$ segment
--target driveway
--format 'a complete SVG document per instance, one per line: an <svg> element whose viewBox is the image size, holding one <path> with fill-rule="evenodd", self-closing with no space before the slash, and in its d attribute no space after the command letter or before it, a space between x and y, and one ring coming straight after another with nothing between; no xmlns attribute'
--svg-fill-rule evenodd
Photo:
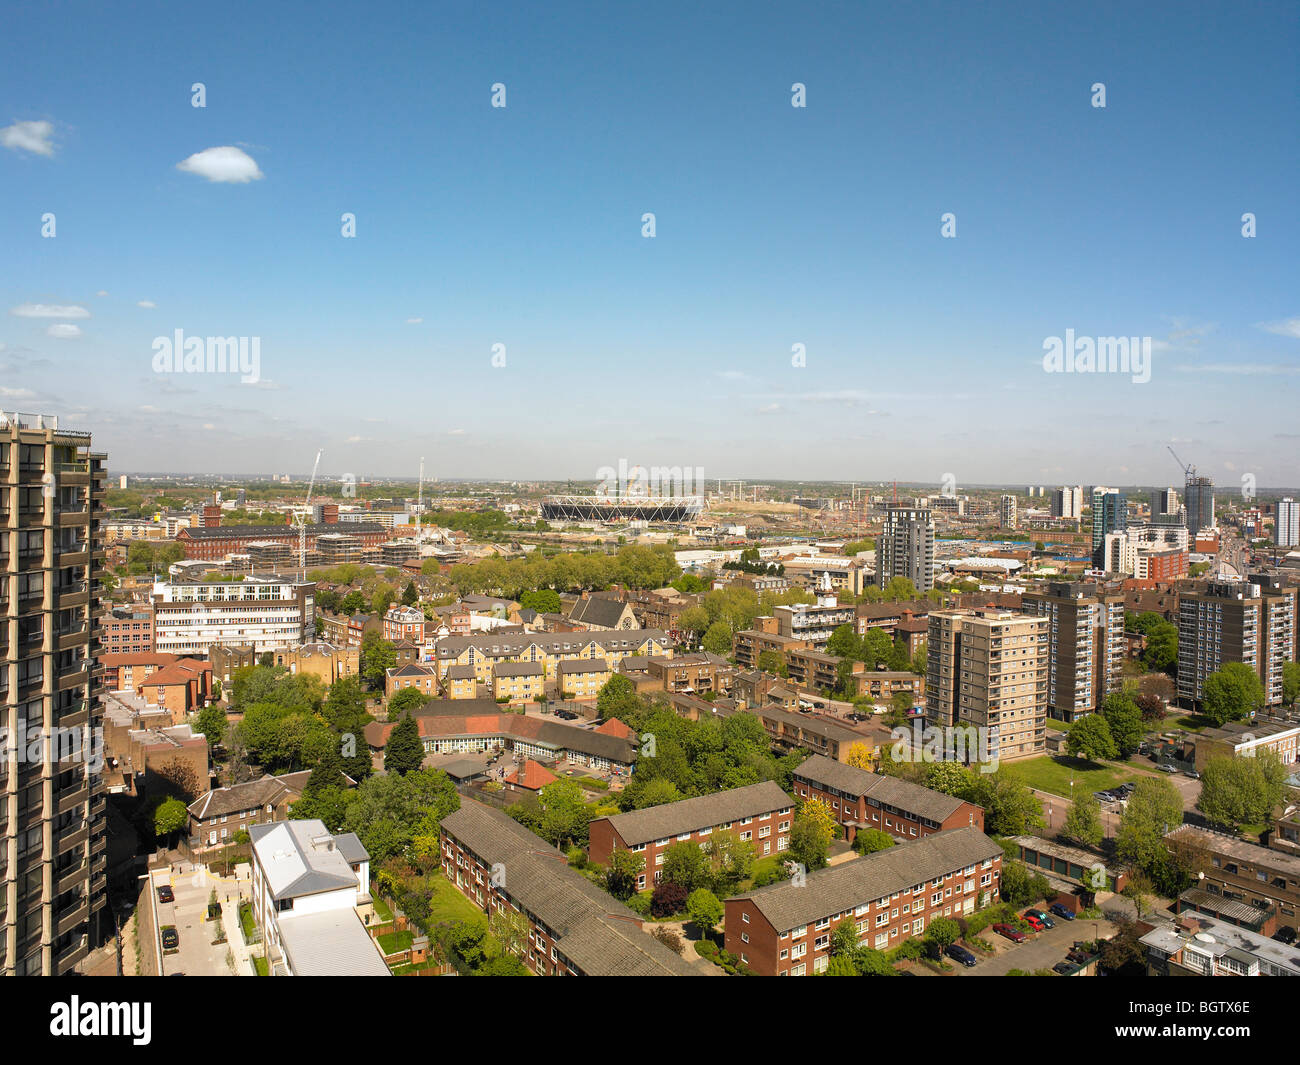
<svg viewBox="0 0 1300 1065"><path fill-rule="evenodd" d="M186 863L177 867L170 866L152 871L150 878L155 921L152 935L160 937L162 926L173 925L179 934L179 951L163 954L163 975L222 976L233 975L227 956L231 951L228 943L213 944L221 927L220 923L206 921L207 904L211 893L216 888L218 899L237 898L242 885L211 876L202 865L196 870ZM157 888L165 884L171 886L175 897L173 903L158 902Z"/></svg>
<svg viewBox="0 0 1300 1065"><path fill-rule="evenodd" d="M990 930L981 933L981 938L992 944L997 953L992 956L977 954L978 962L975 967L954 966L958 976L1002 976L1012 969L1020 969L1031 973L1039 969L1048 969L1063 960L1075 941L1107 937L1114 932L1114 924L1104 917L1096 920L1079 918L1072 922L1054 917L1056 926L1039 933L1029 933L1025 943L1015 944Z"/></svg>

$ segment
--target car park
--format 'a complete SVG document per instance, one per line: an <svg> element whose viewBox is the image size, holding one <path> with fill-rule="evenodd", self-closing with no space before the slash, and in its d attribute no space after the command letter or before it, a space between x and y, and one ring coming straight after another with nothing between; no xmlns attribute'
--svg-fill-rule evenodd
<svg viewBox="0 0 1300 1065"><path fill-rule="evenodd" d="M1089 957L1084 951L1077 949L1073 949L1067 953L1067 960L1076 964L1083 964Z"/></svg>
<svg viewBox="0 0 1300 1065"><path fill-rule="evenodd" d="M1067 921L1073 921L1076 915L1067 907L1061 903L1054 903L1048 908L1052 913Z"/></svg>
<svg viewBox="0 0 1300 1065"><path fill-rule="evenodd" d="M1179 771L1172 764L1164 763L1166 764L1161 764L1157 767L1160 771L1171 774L1177 773Z"/></svg>
<svg viewBox="0 0 1300 1065"><path fill-rule="evenodd" d="M1046 928L1050 928L1054 927L1054 921L1045 911L1038 909L1031 909L1026 912L1027 916L1032 916L1041 922Z"/></svg>
<svg viewBox="0 0 1300 1065"><path fill-rule="evenodd" d="M161 929L161 937L162 945L164 950L175 950L179 948L179 936L177 930L172 926L167 926Z"/></svg>
<svg viewBox="0 0 1300 1065"><path fill-rule="evenodd" d="M946 955L966 967L974 967L976 964L976 958L973 953L960 945L955 943L949 945L945 950Z"/></svg>
<svg viewBox="0 0 1300 1065"><path fill-rule="evenodd" d="M174 902L174 893L171 885L161 885L157 887L157 895L159 903L170 903Z"/></svg>
<svg viewBox="0 0 1300 1065"><path fill-rule="evenodd" d="M997 923L992 926L992 930L996 933L1016 943L1023 943L1027 938L1025 934L1007 923Z"/></svg>
<svg viewBox="0 0 1300 1065"><path fill-rule="evenodd" d="M1041 920L1037 917L1028 912L1022 915L1022 919L1035 931L1042 931L1046 928Z"/></svg>

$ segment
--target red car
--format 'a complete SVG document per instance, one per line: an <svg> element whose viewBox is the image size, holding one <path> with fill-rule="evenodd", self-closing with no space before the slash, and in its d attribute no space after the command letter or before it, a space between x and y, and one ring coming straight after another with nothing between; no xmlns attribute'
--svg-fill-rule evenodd
<svg viewBox="0 0 1300 1065"><path fill-rule="evenodd" d="M1046 927L1039 918L1030 913L1022 914L1022 919L1035 931L1043 931Z"/></svg>
<svg viewBox="0 0 1300 1065"><path fill-rule="evenodd" d="M1010 925L1003 923L997 923L992 926L992 930L996 933L1016 943L1023 943L1026 939L1026 935Z"/></svg>

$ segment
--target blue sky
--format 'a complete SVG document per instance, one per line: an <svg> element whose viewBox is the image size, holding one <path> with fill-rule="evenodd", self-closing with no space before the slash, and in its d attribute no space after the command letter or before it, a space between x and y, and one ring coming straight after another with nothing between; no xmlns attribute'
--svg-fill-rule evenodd
<svg viewBox="0 0 1300 1065"><path fill-rule="evenodd" d="M1226 485L1251 472L1262 485L1298 485L1296 391L1300 362L1295 56L1300 42L1294 5L1046 5L1029 13L1009 4L657 5L639 12L606 5L228 5L51 5L9 12L0 48L0 406L58 413L94 432L115 470L304 471L320 446L328 474L414 474L421 454L437 476L590 477L604 464L702 465L711 476L1027 483L1157 483L1180 479L1166 444ZM174 333L260 337L262 382L152 372L153 339ZM1066 333L1153 337L1152 378L1044 373L1043 340ZM225 145L240 149L260 178L217 182L177 164ZM957 238L940 237L942 213L956 214ZM342 213L356 214L357 237L340 236ZM807 107L791 107L792 83L806 84ZM206 108L191 107L192 83L206 85ZM1256 215L1258 236L1241 237L1243 213ZM1091 107L1093 83L1106 84L1106 108ZM506 108L490 106L495 82L506 85ZM806 345L807 366L791 366L792 344ZM656 214L655 238L641 236L643 213ZM56 237L40 236L45 213L56 214Z"/></svg>

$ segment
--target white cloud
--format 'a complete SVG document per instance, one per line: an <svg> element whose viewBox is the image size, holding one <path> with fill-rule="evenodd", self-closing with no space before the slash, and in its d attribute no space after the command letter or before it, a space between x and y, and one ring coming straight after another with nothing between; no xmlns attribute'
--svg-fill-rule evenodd
<svg viewBox="0 0 1300 1065"><path fill-rule="evenodd" d="M91 317L89 310L79 305L56 305L34 304L21 304L11 309L9 313L15 316L33 318L60 318L83 319Z"/></svg>
<svg viewBox="0 0 1300 1065"><path fill-rule="evenodd" d="M96 293L97 297L106 297L110 294L105 290L101 290Z"/></svg>
<svg viewBox="0 0 1300 1065"><path fill-rule="evenodd" d="M780 404L776 403L772 403L764 406L758 409L757 413L761 415L778 413L782 409Z"/></svg>
<svg viewBox="0 0 1300 1065"><path fill-rule="evenodd" d="M1288 319L1261 323L1257 327L1269 333L1300 339L1300 316Z"/></svg>
<svg viewBox="0 0 1300 1065"><path fill-rule="evenodd" d="M74 339L79 338L82 334L81 328L74 324L66 323L56 323L49 326L47 330L47 335L54 338L63 339Z"/></svg>
<svg viewBox="0 0 1300 1065"><path fill-rule="evenodd" d="M1179 372L1226 374L1249 376L1268 376L1300 374L1300 366L1277 364L1223 364L1181 365L1176 368Z"/></svg>
<svg viewBox="0 0 1300 1065"><path fill-rule="evenodd" d="M457 429L453 429L448 431L448 435L454 436L458 436L467 435L467 431L462 428Z"/></svg>
<svg viewBox="0 0 1300 1065"><path fill-rule="evenodd" d="M424 320L422 317L413 317L406 319L406 324L422 324Z"/></svg>
<svg viewBox="0 0 1300 1065"><path fill-rule="evenodd" d="M199 175L212 182L227 183L245 183L260 179L264 176L253 158L239 148L232 146L221 146L207 149L194 154L176 165L178 170Z"/></svg>
<svg viewBox="0 0 1300 1065"><path fill-rule="evenodd" d="M0 129L0 144L7 148L24 151L48 157L54 155L54 146L52 142L53 126L49 121L20 121Z"/></svg>
<svg viewBox="0 0 1300 1065"><path fill-rule="evenodd" d="M0 395L9 398L31 398L36 394L31 391L26 389L17 389L0 386Z"/></svg>
<svg viewBox="0 0 1300 1065"><path fill-rule="evenodd" d="M154 309L158 306L155 302L148 300L142 300L137 302L138 307L146 309Z"/></svg>

